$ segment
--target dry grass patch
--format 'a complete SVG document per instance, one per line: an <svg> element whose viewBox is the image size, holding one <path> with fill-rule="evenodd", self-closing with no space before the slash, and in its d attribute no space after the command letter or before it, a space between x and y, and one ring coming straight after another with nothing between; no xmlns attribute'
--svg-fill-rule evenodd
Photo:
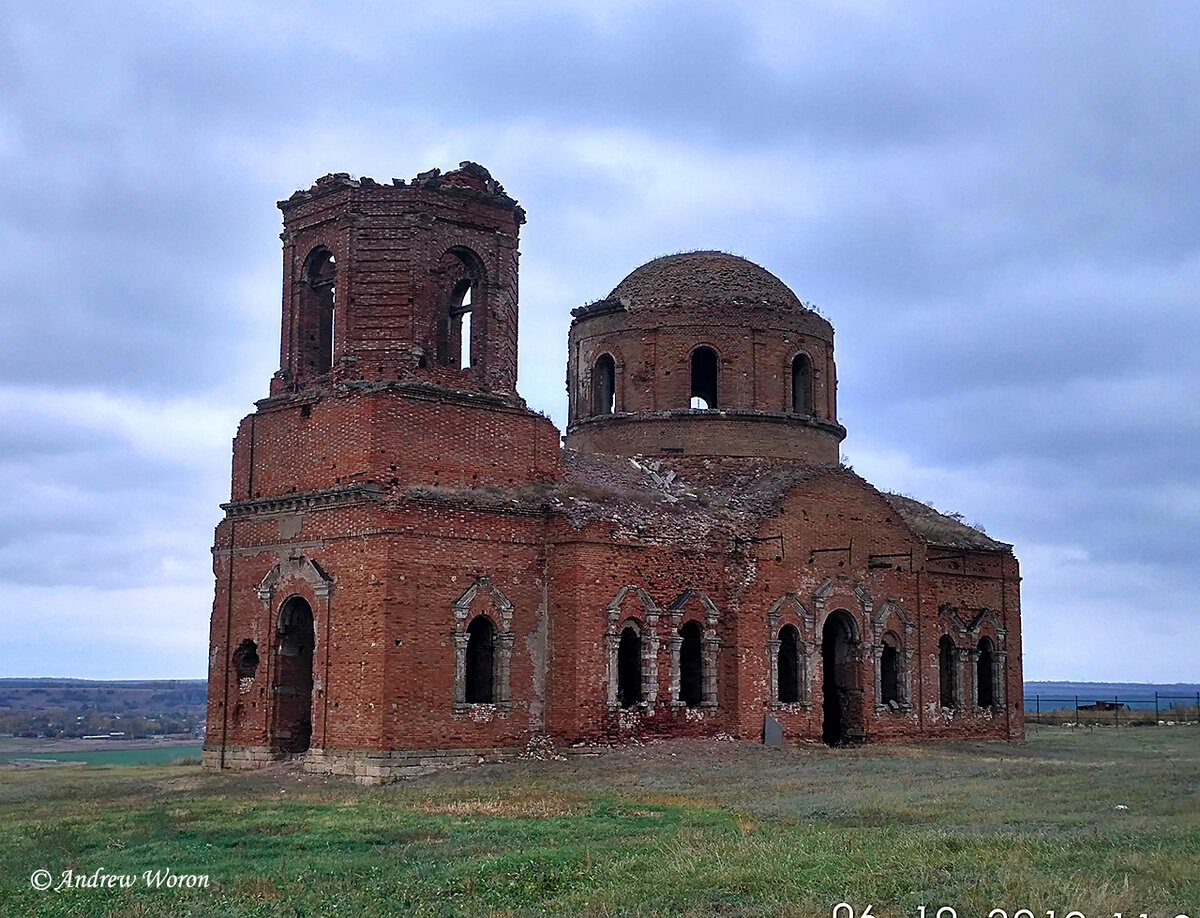
<svg viewBox="0 0 1200 918"><path fill-rule="evenodd" d="M562 817L577 815L585 810L581 802L559 794L476 796L458 799L443 799L416 801L411 804L412 808L430 815L476 816L518 819Z"/></svg>

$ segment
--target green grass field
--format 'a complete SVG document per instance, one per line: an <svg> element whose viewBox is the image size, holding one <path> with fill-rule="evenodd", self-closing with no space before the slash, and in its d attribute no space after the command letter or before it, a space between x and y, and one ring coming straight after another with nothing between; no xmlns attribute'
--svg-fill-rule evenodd
<svg viewBox="0 0 1200 918"><path fill-rule="evenodd" d="M561 761L524 761L492 765L371 789L289 773L213 775L193 766L8 769L0 774L0 914L17 916L645 915L828 916L839 901L878 916L936 917L938 907L953 906L959 918L987 918L995 908L1063 918L1073 910L1087 917L1200 918L1200 728L1147 728L1124 731L1041 730L1024 746L974 744L777 751L727 742L674 742ZM210 876L206 890L128 888L34 891L29 876L47 869L57 884L63 870L138 875L153 869Z"/></svg>
<svg viewBox="0 0 1200 918"><path fill-rule="evenodd" d="M186 759L199 760L202 748L200 744L192 746L179 746L152 748L102 749L83 751L43 752L6 754L0 748L0 764L14 760L31 760L35 761L80 763L97 766L142 765L172 764Z"/></svg>

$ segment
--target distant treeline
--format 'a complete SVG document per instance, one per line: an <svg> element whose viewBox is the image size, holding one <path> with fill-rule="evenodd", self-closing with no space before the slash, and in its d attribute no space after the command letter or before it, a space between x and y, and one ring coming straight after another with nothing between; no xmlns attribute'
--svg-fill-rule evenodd
<svg viewBox="0 0 1200 918"><path fill-rule="evenodd" d="M0 679L0 734L31 737L74 737L104 734L121 734L130 739L165 734L196 733L205 717L207 683L203 680L135 680L107 681L27 678L23 679Z"/></svg>
<svg viewBox="0 0 1200 918"><path fill-rule="evenodd" d="M37 737L78 736L115 733L135 738L153 735L198 732L206 714L206 680L120 680L108 681L53 678L0 678L0 734ZM1194 706L1200 683L1165 684L1101 682L1031 681L1023 683L1027 707L1033 710L1036 696L1040 696L1043 710L1072 707L1077 699L1080 704L1118 699L1132 709L1153 709L1156 691L1164 710L1175 704Z"/></svg>

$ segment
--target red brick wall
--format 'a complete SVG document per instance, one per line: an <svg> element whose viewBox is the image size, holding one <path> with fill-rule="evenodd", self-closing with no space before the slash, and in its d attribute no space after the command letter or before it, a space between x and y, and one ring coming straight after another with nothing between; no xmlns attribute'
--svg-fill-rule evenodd
<svg viewBox="0 0 1200 918"><path fill-rule="evenodd" d="M508 196L464 186L452 173L401 186L331 177L279 204L284 213L284 275L281 371L272 388L273 394L305 388L316 382L298 361L306 343L301 338L312 325L301 312L304 262L315 246L327 247L336 259L333 380L374 380L422 378L497 392L514 393L517 367L517 236L524 214ZM470 371L458 372L457 348L452 348L450 373L437 366L438 328L456 283L469 275L477 282L472 295L472 365Z"/></svg>
<svg viewBox="0 0 1200 918"><path fill-rule="evenodd" d="M235 500L304 491L368 481L387 487L417 484L448 487L517 486L554 477L558 465L559 435L550 420L522 409L450 392L389 389L368 394L326 390L305 399L279 400L243 421L234 444L232 493Z"/></svg>
<svg viewBox="0 0 1200 918"><path fill-rule="evenodd" d="M591 414L591 373L601 353L612 354L616 363L616 411L621 412L657 411L689 406L692 350L703 344L713 348L719 356L718 407L774 411L791 411L791 362L797 353L806 352L812 363L815 416L836 419L836 395L831 380L833 331L828 322L811 312L757 312L750 308L734 310L684 303L667 308L644 309L633 312L619 311L577 318L570 330L568 348L569 409L571 422Z"/></svg>
<svg viewBox="0 0 1200 918"><path fill-rule="evenodd" d="M575 424L567 440L567 446L583 451L620 455L657 455L769 457L827 464L837 463L844 431L837 425L779 412L698 411L679 410L671 412L660 412L587 418Z"/></svg>
<svg viewBox="0 0 1200 918"><path fill-rule="evenodd" d="M811 311L756 310L752 307L719 308L710 304L676 303L670 306L583 314L572 323L568 341L569 447L615 454L678 452L688 455L764 456L834 463L845 432L837 423L832 326ZM689 419L692 351L703 344L718 353L717 408L731 411L727 416L694 425ZM593 406L593 371L599 356L608 353L615 361L615 416L596 416ZM807 354L811 365L812 414L801 417L792 412L792 362L798 353Z"/></svg>
<svg viewBox="0 0 1200 918"><path fill-rule="evenodd" d="M280 511L224 521L217 532L217 590L213 623L212 730L225 729L230 744L268 745L270 653L279 606L293 591L309 599L316 617L314 744L338 748L474 748L517 745L544 728L560 743L638 735L709 735L721 731L752 740L760 735L765 713L781 721L789 741L819 739L822 719L822 626L829 613L844 608L855 622L861 658L855 671L865 738L876 741L919 736L1021 738L1019 584L1016 560L1001 553L965 553L960 561L931 561L947 552L927 547L870 485L848 472L833 467L797 484L759 530L760 544L737 547L699 531L655 541L615 535L608 524L592 523L579 531L513 492L509 512L482 511L450 488L415 503L396 487L353 505L304 509ZM453 603L481 573L512 602L511 707L506 711L454 710ZM620 607L616 628L632 617L658 636L657 701L652 714L609 709L608 606L625 585L643 589L659 612L653 630L639 596L629 593ZM703 592L717 606L717 707L691 710L672 705L669 639L688 618L705 619L704 609L694 597L673 622L670 604L687 590ZM1005 655L1005 708L992 712L972 708L965 666L958 711L942 711L938 699L938 638L947 633L968 652L986 634ZM778 705L769 693L768 610L786 594L793 594L805 611L784 605L774 628L794 623L813 651L809 666L810 705ZM874 648L883 630L898 632L909 660L908 711L876 710ZM301 555L316 562L335 582L326 601L301 579L279 587L265 606L254 590L278 560ZM247 696L230 677L229 697L243 709L223 728L224 660L245 636L258 641L262 676ZM454 483L494 497L507 491L506 466L484 463ZM372 412L360 404L354 417L414 417L392 404L399 395L387 391L351 400L388 403ZM231 630L227 645L224 632L231 532L235 544ZM901 609L880 626L874 620L887 602ZM523 430L528 419L499 410L493 413ZM960 611L961 627L938 610L947 603ZM447 433L428 425L425 436Z"/></svg>

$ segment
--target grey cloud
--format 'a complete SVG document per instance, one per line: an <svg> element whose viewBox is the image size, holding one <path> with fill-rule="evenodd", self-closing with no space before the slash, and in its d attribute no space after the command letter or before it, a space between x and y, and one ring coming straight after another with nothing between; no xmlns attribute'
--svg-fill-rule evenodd
<svg viewBox="0 0 1200 918"><path fill-rule="evenodd" d="M1196 472L1197 310L1200 89L1191 12L1170 3L1038 7L914 5L858 13L820 4L772 22L769 58L746 9L666 3L643 8L606 28L570 8L483 5L450 18L436 5L360 10L325 28L325 7L303 2L286 8L81 4L11 11L0 33L0 162L9 177L0 209L0 237L9 265L8 307L0 313L0 379L9 386L161 396L184 393L245 408L264 393L277 348L277 287L256 304L241 299L279 274L276 201L323 172L383 162L397 176L479 155L471 149L443 164L412 160L443 137L531 136L527 149L509 139L498 176L531 211L523 237L522 392L561 419L566 310L605 293L635 265L690 243L748 251L822 306L838 329L840 397L852 457L858 441L894 445L920 466L953 474L968 509L1002 539L1080 546L1105 562L1120 595L1133 595L1154 564L1182 583L1198 574L1188 550L1200 528L1187 489ZM228 473L227 437L193 462L140 455L131 443L87 425L48 426L18 412L0 427L0 458L15 495L0 519L0 577L34 586L152 583L165 558L208 568L205 550ZM716 166L717 186L671 190L699 205L676 215L637 174L623 174L557 140L610 137L646 158L676 149ZM810 200L800 221L776 201ZM758 205L729 206L730 187ZM203 622L204 603L186 613Z"/></svg>

